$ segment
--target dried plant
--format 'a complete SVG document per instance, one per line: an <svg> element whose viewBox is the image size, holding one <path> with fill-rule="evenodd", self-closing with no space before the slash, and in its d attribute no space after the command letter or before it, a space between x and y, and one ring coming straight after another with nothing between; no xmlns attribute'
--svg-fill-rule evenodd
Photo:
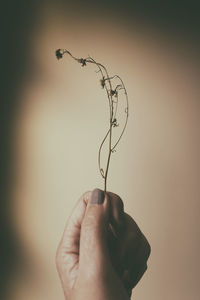
<svg viewBox="0 0 200 300"><path fill-rule="evenodd" d="M86 58L77 58L72 55L68 50L64 49L56 49L56 55L57 59L60 59L66 54L70 55L73 59L82 65L82 67L86 66L88 63L96 65L98 69L95 73L100 73L101 78L100 80L100 84L103 89L105 89L107 96L109 105L110 117L109 124L109 128L99 148L98 155L98 164L99 170L101 175L104 180L104 190L106 193L107 186L107 182L108 172L111 155L113 153L116 151L116 147L121 139L126 127L128 119L129 112L128 97L126 89L122 80L119 75L115 75L110 77L106 68L106 67L89 56ZM112 146L112 131L114 127L118 127L119 125L117 121L117 113L119 98L121 91L125 94L126 106L124 111L125 113L125 120L124 125L118 138L116 142ZM101 166L101 154L102 148L107 138L109 138L109 143L108 156L105 171ZM118 84L113 84L114 79L118 81Z"/></svg>

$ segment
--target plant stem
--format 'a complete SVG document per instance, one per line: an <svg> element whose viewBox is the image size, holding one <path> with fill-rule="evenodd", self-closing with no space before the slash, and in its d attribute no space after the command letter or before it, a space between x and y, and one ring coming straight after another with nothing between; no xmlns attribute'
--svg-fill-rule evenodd
<svg viewBox="0 0 200 300"><path fill-rule="evenodd" d="M117 75L110 77L106 68L106 67L89 56L85 59L81 58L77 58L72 55L68 50L64 49L57 49L56 52L56 56L58 59L62 58L65 53L69 54L71 57L83 66L86 66L87 63L92 63L98 67L98 71L95 72L101 72L101 85L106 91L109 103L110 119L110 124L109 129L106 134L99 148L98 157L98 165L100 173L104 180L104 192L108 191L107 190L107 183L108 173L111 155L112 151L113 152L117 150L114 150L121 139L126 127L128 119L128 112L129 108L128 101L128 96L123 82L121 78ZM124 90L126 101L126 107L125 111L126 115L125 123L123 127L122 131L118 139L112 147L112 128L119 125L116 118L118 103L118 94L119 90ZM109 135L108 151L108 155L105 173L101 165L101 151L104 143L108 136ZM113 91L111 79L117 78L120 82ZM113 94L116 98L116 101L113 100ZM116 105L114 110L114 104Z"/></svg>
<svg viewBox="0 0 200 300"><path fill-rule="evenodd" d="M104 181L104 192L106 192L107 188L107 179L109 166L111 154L111 149L112 133L112 120L110 121L110 125L109 140L109 151L108 156L106 169Z"/></svg>

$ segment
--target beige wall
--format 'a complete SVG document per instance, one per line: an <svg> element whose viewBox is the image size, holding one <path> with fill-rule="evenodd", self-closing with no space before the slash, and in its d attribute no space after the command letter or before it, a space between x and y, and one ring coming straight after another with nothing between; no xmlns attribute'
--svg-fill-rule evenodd
<svg viewBox="0 0 200 300"><path fill-rule="evenodd" d="M17 231L27 255L32 272L30 278L17 282L13 299L30 299L47 300L64 299L57 275L54 262L55 251L67 217L78 198L85 191L96 187L103 188L103 183L97 169L97 157L98 147L104 135L108 122L108 109L105 95L99 86L99 80L92 67L82 68L69 58L59 61L55 60L54 49L65 47L78 56L90 55L107 66L111 74L118 73L123 78L129 95L130 107L130 116L127 129L116 153L112 156L108 182L108 190L118 193L124 201L125 209L136 221L147 237L152 247L148 271L133 292L133 299L140 300L148 299L177 300L199 299L198 279L199 275L199 161L199 108L197 76L194 62L187 52L187 45L176 44L165 40L159 35L138 27L134 31L112 20L101 25L98 18L85 21L81 19L77 22L68 16L49 9L41 12L40 20L32 38L32 62L29 75L25 80L21 91L22 107L20 111L16 131L16 164L18 172L13 195L14 199L13 213Z"/></svg>

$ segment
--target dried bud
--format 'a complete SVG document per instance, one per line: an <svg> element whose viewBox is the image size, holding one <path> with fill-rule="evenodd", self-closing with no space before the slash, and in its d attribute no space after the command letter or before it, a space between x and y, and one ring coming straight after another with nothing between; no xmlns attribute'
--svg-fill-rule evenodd
<svg viewBox="0 0 200 300"><path fill-rule="evenodd" d="M112 96L116 94L116 90L110 90L110 95Z"/></svg>
<svg viewBox="0 0 200 300"><path fill-rule="evenodd" d="M82 59L78 59L78 62L81 63L82 67L85 66L86 66L86 59L80 58Z"/></svg>
<svg viewBox="0 0 200 300"><path fill-rule="evenodd" d="M61 59L63 56L63 52L62 54L61 49L57 49L55 53L57 58L57 59Z"/></svg>
<svg viewBox="0 0 200 300"><path fill-rule="evenodd" d="M112 122L113 127L118 127L120 125L117 123L117 119L115 117L114 120Z"/></svg>
<svg viewBox="0 0 200 300"><path fill-rule="evenodd" d="M105 78L103 76L103 79L100 79L100 83L103 89L105 86Z"/></svg>

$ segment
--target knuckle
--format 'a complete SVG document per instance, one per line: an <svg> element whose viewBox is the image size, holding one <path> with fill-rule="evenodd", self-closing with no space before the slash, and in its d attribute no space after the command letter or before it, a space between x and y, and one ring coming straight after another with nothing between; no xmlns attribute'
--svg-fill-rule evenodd
<svg viewBox="0 0 200 300"><path fill-rule="evenodd" d="M137 223L135 223L131 225L130 228L130 239L132 239L134 241L136 241L137 239L138 243L139 243L142 238L142 234L139 228L136 224Z"/></svg>
<svg viewBox="0 0 200 300"><path fill-rule="evenodd" d="M117 195L116 194L115 201L117 207L120 211L124 211L124 204L121 198Z"/></svg>
<svg viewBox="0 0 200 300"><path fill-rule="evenodd" d="M128 240L133 243L136 243L138 241L139 243L139 234L137 230L131 230L128 236Z"/></svg>
<svg viewBox="0 0 200 300"><path fill-rule="evenodd" d="M84 192L83 196L85 199L88 195L89 197L89 194L92 192L88 190L89 191Z"/></svg>
<svg viewBox="0 0 200 300"><path fill-rule="evenodd" d="M147 259L148 259L151 253L151 247L148 241L147 242L147 251L146 249L147 253Z"/></svg>
<svg viewBox="0 0 200 300"><path fill-rule="evenodd" d="M117 203L116 204L120 215L122 215L124 211L124 204L122 200L120 199L122 198L117 198Z"/></svg>
<svg viewBox="0 0 200 300"><path fill-rule="evenodd" d="M81 199L87 204L88 200L90 199L91 195L92 192L88 190L89 191L87 191L82 195Z"/></svg>
<svg viewBox="0 0 200 300"><path fill-rule="evenodd" d="M142 234L141 233L141 231L139 227L135 221L129 214L125 213L124 212L125 216L127 225L130 229L132 231L137 232L138 235Z"/></svg>
<svg viewBox="0 0 200 300"><path fill-rule="evenodd" d="M143 247L144 259L147 261L150 255L151 251L151 247L148 241L144 235L143 236Z"/></svg>
<svg viewBox="0 0 200 300"><path fill-rule="evenodd" d="M108 193L108 197L109 197L112 209L112 214L114 222L118 222L117 223L122 225L124 222L124 213L123 215L124 209L124 205L122 199L116 194L110 192Z"/></svg>
<svg viewBox="0 0 200 300"><path fill-rule="evenodd" d="M108 192L109 197L114 205L117 206L118 209L123 211L124 209L124 204L120 196L111 192Z"/></svg>

